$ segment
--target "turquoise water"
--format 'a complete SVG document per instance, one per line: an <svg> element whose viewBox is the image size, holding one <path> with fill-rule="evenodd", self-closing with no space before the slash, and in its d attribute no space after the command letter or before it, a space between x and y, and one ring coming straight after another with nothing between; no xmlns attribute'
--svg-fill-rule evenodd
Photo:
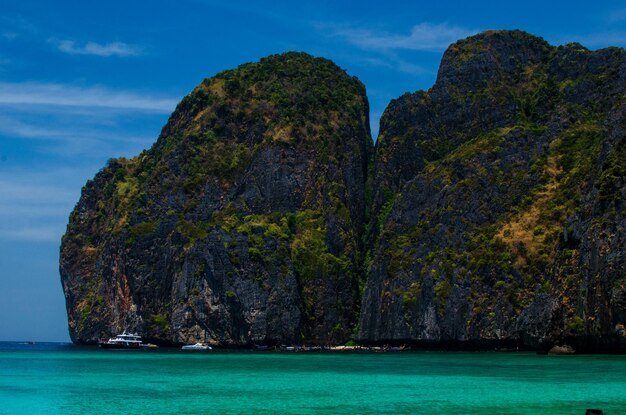
<svg viewBox="0 0 626 415"><path fill-rule="evenodd" d="M359 414L496 414L584 414L586 408L601 408L608 414L626 414L626 356L540 356L530 353L464 353L442 352L366 353L341 353L183 352L172 350L146 351L108 351L92 348L48 344L26 345L0 343L0 414L34 413L47 414L271 414L277 413L316 414L354 413Z"/></svg>

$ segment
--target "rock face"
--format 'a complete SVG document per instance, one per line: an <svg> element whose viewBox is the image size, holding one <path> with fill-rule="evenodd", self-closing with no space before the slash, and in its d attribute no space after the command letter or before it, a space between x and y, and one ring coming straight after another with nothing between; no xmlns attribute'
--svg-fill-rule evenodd
<svg viewBox="0 0 626 415"><path fill-rule="evenodd" d="M376 147L367 283L362 304L359 338L363 341L409 340L431 342L473 343L510 341L548 349L557 339L575 338L574 345L594 348L593 339L614 335L614 327L625 320L626 281L626 193L626 54L623 49L610 48L592 52L575 43L556 48L535 37L519 31L491 31L457 42L445 52L435 85L428 91L407 94L391 102L381 121L381 131Z"/></svg>
<svg viewBox="0 0 626 415"><path fill-rule="evenodd" d="M263 59L205 80L179 104L153 147L131 160L112 160L84 188L62 242L60 270L67 303L71 340L85 344L124 329L137 330L150 340L174 344L206 339L224 345L283 342L341 343L350 338L358 318L362 247L360 239L365 223L365 187L367 168L373 147L369 131L368 106L364 85L330 62L295 52Z"/></svg>
<svg viewBox="0 0 626 415"><path fill-rule="evenodd" d="M575 354L575 351L571 346L567 345L560 346L558 345L553 346L548 352L549 355L568 355Z"/></svg>
<svg viewBox="0 0 626 415"><path fill-rule="evenodd" d="M546 349L565 340L579 351L625 347L626 289L626 52L612 47L593 52L575 43L555 48L539 38L517 31L489 31L453 44L445 52L435 85L429 90L404 95L391 102L383 115L375 152L369 135L367 98L362 84L328 61L296 53L272 56L207 79L180 103L153 147L131 160L113 160L85 186L62 241L60 270L67 303L71 338L83 344L124 329L137 330L153 341L172 344L207 339L223 345L248 345L254 343L342 343L351 338L367 343L421 343L445 345L514 344Z"/></svg>

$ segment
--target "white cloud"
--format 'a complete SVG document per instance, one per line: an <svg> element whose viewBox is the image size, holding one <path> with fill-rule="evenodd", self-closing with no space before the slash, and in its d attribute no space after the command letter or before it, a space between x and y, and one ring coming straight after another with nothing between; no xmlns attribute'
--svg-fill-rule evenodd
<svg viewBox="0 0 626 415"><path fill-rule="evenodd" d="M444 49L452 43L458 40L477 33L479 31L449 25L445 23L439 24L435 24L424 22L412 27L408 34L399 34L376 32L369 29L349 27L336 27L332 29L332 34L343 38L348 42L362 49L375 50L392 50L396 49L413 50L440 50ZM321 25L320 28L328 29L328 26Z"/></svg>
<svg viewBox="0 0 626 415"><path fill-rule="evenodd" d="M103 44L89 41L83 45L78 45L75 41L69 40L49 39L49 43L55 45L59 51L73 55L90 55L104 57L118 56L119 57L136 56L142 54L142 49L136 45L132 45L121 42L114 42Z"/></svg>
<svg viewBox="0 0 626 415"><path fill-rule="evenodd" d="M34 105L114 108L119 109L127 109L165 113L171 113L177 104L177 99L141 95L134 92L114 90L103 87L83 87L60 84L36 83L12 83L0 82L0 104L21 105Z"/></svg>

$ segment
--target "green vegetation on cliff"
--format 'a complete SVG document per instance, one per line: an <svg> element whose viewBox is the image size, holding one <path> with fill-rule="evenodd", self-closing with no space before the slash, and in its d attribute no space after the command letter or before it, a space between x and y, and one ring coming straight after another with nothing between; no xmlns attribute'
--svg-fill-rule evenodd
<svg viewBox="0 0 626 415"><path fill-rule="evenodd" d="M366 173L372 148L368 122L368 105L363 84L332 63L300 52L273 56L223 72L205 80L180 102L154 146L131 160L113 159L86 187L63 240L61 273L64 279L82 287L92 273L104 274L104 306L94 311L90 294L81 292L74 301L85 304L77 317L69 303L71 337L85 342L130 326L171 343L197 336L199 329L223 343L246 344L253 341L344 342L352 335L358 312L362 262L360 233L364 226ZM78 250L85 240L91 241L96 252L92 262L82 261Z"/></svg>
<svg viewBox="0 0 626 415"><path fill-rule="evenodd" d="M624 238L622 218L609 209L620 209L624 182L623 160L624 112L624 52L612 49L591 52L575 44L554 49L541 39L518 31L490 31L455 43L445 53L435 86L430 90L404 95L391 103L383 116L377 149L370 237L370 267L361 318L361 339L521 339L533 344L571 336L609 334L626 319L623 309L624 291L617 282L624 269L614 258L595 259L597 247L613 252ZM437 311L436 319L429 317L431 307Z"/></svg>
<svg viewBox="0 0 626 415"><path fill-rule="evenodd" d="M61 273L66 294L72 339L85 343L126 328L171 344L208 338L225 345L296 342L325 344L359 340L370 342L433 341L451 342L510 341L538 347L566 338L583 339L611 336L626 322L626 280L624 274L626 154L626 60L624 50L613 48L592 52L577 44L553 47L540 38L518 31L489 31L452 44L445 53L433 88L395 98L384 112L375 153L369 136L368 105L363 84L329 61L300 53L277 54L206 79L180 102L153 147L130 160L114 158L86 187L72 215L61 248Z"/></svg>

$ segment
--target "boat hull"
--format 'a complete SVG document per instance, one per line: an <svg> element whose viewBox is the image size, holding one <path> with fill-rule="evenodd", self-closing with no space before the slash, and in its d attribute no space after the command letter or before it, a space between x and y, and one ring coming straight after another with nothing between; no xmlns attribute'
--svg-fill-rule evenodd
<svg viewBox="0 0 626 415"><path fill-rule="evenodd" d="M134 344L128 345L122 344L100 343L100 347L104 349L118 349L135 350L139 350L143 349L143 345L139 344Z"/></svg>
<svg viewBox="0 0 626 415"><path fill-rule="evenodd" d="M193 351L204 351L213 349L207 344L198 342L198 343L191 345L192 344L186 345L182 346L182 350Z"/></svg>

